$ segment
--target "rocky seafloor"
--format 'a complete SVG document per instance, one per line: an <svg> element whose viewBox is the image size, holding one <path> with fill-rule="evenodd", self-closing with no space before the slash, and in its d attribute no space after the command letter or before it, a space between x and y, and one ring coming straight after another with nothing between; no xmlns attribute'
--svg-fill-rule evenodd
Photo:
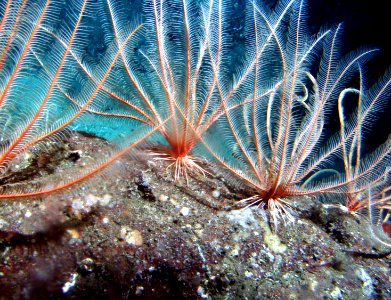
<svg viewBox="0 0 391 300"><path fill-rule="evenodd" d="M242 195L212 166L207 166L216 176L197 174L189 176L188 184L185 180L174 182L171 170L164 161L152 161L138 154L122 156L103 172L74 187L44 196L15 200L0 200L0 299L356 299L391 299L390 251L374 240L364 218L348 215L338 208L326 207L313 198L292 199L292 204L298 215L295 222L280 223L276 231L266 212L258 208L235 209L237 201ZM74 176L75 170L85 168L102 153L109 153L113 147L102 139L75 133L66 138L61 146L47 145L23 154L13 163L13 174L1 178L1 185L14 185L19 181L53 182Z"/></svg>

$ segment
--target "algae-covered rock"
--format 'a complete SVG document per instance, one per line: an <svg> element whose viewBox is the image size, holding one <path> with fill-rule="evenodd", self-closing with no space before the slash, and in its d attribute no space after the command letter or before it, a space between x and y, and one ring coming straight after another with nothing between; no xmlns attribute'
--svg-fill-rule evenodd
<svg viewBox="0 0 391 300"><path fill-rule="evenodd" d="M258 208L234 209L238 198L234 189L222 178L199 174L189 177L189 182L175 182L163 161L150 161L139 154L120 158L102 173L73 188L35 199L5 200L0 203L0 299L7 299L82 299L335 299L391 299L390 257L385 249L373 240L364 219L349 215L334 207L326 207L314 198L300 198L290 200L297 214L294 222L281 223L275 228L266 211ZM40 180L50 180L52 173L70 177L74 167L82 168L91 158L84 153L94 152L94 147L110 152L112 146L99 139L76 134L68 138L62 154L67 163L60 163L54 172L43 174ZM82 153L74 162L69 162L69 153ZM204 167L213 170L213 165Z"/></svg>

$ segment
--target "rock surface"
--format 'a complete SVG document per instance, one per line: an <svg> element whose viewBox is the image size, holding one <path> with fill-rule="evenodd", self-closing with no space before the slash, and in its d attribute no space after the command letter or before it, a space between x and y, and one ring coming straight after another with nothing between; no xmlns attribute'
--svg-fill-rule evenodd
<svg viewBox="0 0 391 300"><path fill-rule="evenodd" d="M0 299L241 299L391 299L390 251L374 241L364 219L347 215L337 208L327 208L313 198L293 199L292 204L298 214L296 221L279 225L276 232L266 212L256 208L237 210L234 202L241 197L222 175L214 177L198 175L190 176L187 185L185 180L177 182L172 179L172 171L163 161L150 161L139 155L129 155L121 158L100 174L73 188L33 199L5 200L0 201ZM50 182L57 176L66 178L74 173L75 168L82 169L93 160L96 153L108 153L114 148L103 140L74 133L59 149L49 147L18 159L24 170L18 175L20 180L42 180ZM10 184L18 178L2 179L2 184ZM32 172L39 163L40 172ZM60 158L48 160L56 153Z"/></svg>

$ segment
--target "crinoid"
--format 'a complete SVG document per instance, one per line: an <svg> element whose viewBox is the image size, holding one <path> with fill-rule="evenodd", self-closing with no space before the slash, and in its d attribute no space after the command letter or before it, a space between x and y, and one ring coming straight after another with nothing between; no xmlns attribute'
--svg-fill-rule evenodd
<svg viewBox="0 0 391 300"><path fill-rule="evenodd" d="M340 124L339 137L338 139L342 145L340 150L343 164L343 172L333 169L323 169L314 174L312 178L328 173L334 173L340 185L325 199L350 214L370 220L371 225L382 228L388 220L388 215L391 208L391 140L390 136L382 145L372 151L364 150L364 145L368 144L366 132L370 128L371 124L385 105L386 96L389 92L391 83L389 72L371 88L366 87L360 67L360 79L359 88L346 88L338 96L338 112ZM352 100L358 101L356 105L344 103ZM383 243L387 243L379 238Z"/></svg>
<svg viewBox="0 0 391 300"><path fill-rule="evenodd" d="M341 59L338 37L340 27L320 33L314 38L308 37L304 21L304 1L280 1L272 12L250 0L248 6L252 12L247 19L247 28L251 33L246 51L248 60L236 75L232 86L224 85L219 73L215 71L216 84L225 112L225 117L219 119L222 141L206 134L201 138L202 144L239 182L247 186L249 197L240 201L246 206L256 205L269 210L276 227L279 217L292 219L289 197L324 194L353 195L365 190L369 181L375 185L383 179L390 161L390 142L386 143L372 154L365 157L358 155L364 128L368 128L372 119L381 108L390 89L390 79L381 80L373 89L347 88L355 73L359 75L358 66L366 61L374 50L357 51ZM359 107L350 118L344 112L342 103L345 96L352 91L360 96ZM339 102L341 126L340 133L331 134L325 128L330 122ZM241 104L232 109L225 104L234 96ZM336 166L345 163L345 173ZM376 194L384 192L381 188Z"/></svg>
<svg viewBox="0 0 391 300"><path fill-rule="evenodd" d="M342 198L346 198L342 204L343 208L350 213L355 214L364 211L388 209L390 208L391 199L390 195L391 189L391 182L390 178L391 170L390 166L391 160L391 138L389 137L383 145L369 153L365 153L363 147L366 143L366 137L365 133L370 127L370 122L376 119L377 113L384 107L385 97L390 90L391 80L388 73L376 84L370 88L366 88L360 68L360 84L358 89L352 88L346 88L340 94L338 100L338 111L340 123L339 140L342 141L342 149L343 172L338 174L346 184L344 190L342 190ZM346 106L352 111L351 106L344 103L349 97L349 93L357 102L356 109L348 115ZM323 170L319 172L328 172L331 170Z"/></svg>
<svg viewBox="0 0 391 300"><path fill-rule="evenodd" d="M61 111L62 107L55 95L55 87L64 75L64 71L67 67L67 56L75 40L77 40L76 34L86 7L87 1L77 1L73 7L74 11L69 15L69 27L61 33L67 36L67 45L60 51L47 60L48 68L56 68L56 74L52 80L44 76L34 54L42 55L45 48L49 45L44 28L51 28L55 25L61 25L53 20L59 20L60 9L57 4L50 1L9 1L2 3L1 24L1 66L0 70L1 82L0 114L1 150L0 162L1 168L1 198L8 198L47 192L35 187L18 183L9 183L6 179L10 174L15 159L34 145L38 145L49 136L55 137L65 126L70 113L65 109ZM65 113L64 118L58 117Z"/></svg>
<svg viewBox="0 0 391 300"><path fill-rule="evenodd" d="M224 1L165 1L153 0L144 2L144 21L141 38L135 43L123 46L128 29L129 15L126 11L126 6L120 2L107 0L111 26L114 34L113 38L121 50L121 59L103 87L110 91L112 98L118 100L117 107L111 106L111 112L123 117L153 126L160 126L159 133L152 138L154 143L148 151L154 159L167 161L174 169L175 180L183 177L188 178L188 171L206 174L199 157L203 156L194 149L199 139L224 113L221 96L219 88L228 87L232 79L230 72L233 55L230 53L233 37L228 30L231 14L229 4ZM226 107L230 107L234 101L227 99ZM169 118L164 126L163 121ZM95 108L103 112L102 108Z"/></svg>
<svg viewBox="0 0 391 300"><path fill-rule="evenodd" d="M107 166L110 162L130 148L130 144L138 139L129 141L128 147L108 158L104 158L94 166L90 166L72 178L61 178L58 182L22 181L9 180L15 167L15 161L33 147L41 147L48 138L55 142L73 121L84 117L93 101L98 101L103 93L102 86L115 63L115 57L120 56L118 51L113 54L114 60L103 64L100 68L96 68L97 81L80 78L88 68L81 60L88 41L89 27L85 20L88 11L98 11L99 4L86 0L73 1L66 6L55 1L15 1L9 0L0 4L0 79L0 151L0 198L14 198L49 193L81 181ZM82 81L85 89L75 88L81 83L76 80ZM134 34L138 29L128 33L128 41Z"/></svg>

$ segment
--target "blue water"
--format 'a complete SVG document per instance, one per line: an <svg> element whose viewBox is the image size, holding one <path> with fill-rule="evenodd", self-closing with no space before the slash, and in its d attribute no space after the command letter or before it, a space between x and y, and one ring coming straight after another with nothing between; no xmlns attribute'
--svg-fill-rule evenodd
<svg viewBox="0 0 391 300"><path fill-rule="evenodd" d="M382 49L378 54L369 61L364 69L366 76L366 81L370 84L375 82L391 64L391 46L387 45L388 40L384 21L388 19L388 14L391 4L386 2L374 5L371 1L366 0L356 1L323 1L311 0L306 2L308 7L307 14L308 34L313 35L317 33L320 28L328 28L340 22L344 23L344 32L341 45L341 52L346 53L359 47L376 48ZM89 67L92 72L107 60L106 54L113 42L113 28L106 25L111 23L106 5L99 9L90 9L82 22L84 34L83 40L75 44L77 48L75 51L82 63ZM227 57L230 62L225 71L228 76L232 76L240 62L245 48L247 33L244 25L246 6L245 1L231 1L230 14L225 18L226 30L226 38L228 46ZM70 128L76 130L82 130L110 140L117 140L122 136L126 136L140 124L121 118L110 118L88 114L74 121ZM150 84L156 83L156 78L148 70L147 63L140 53L149 51L145 36L139 35L136 42L132 46L132 66L139 77ZM135 0L116 0L111 3L123 6L123 17L119 23L125 27L131 24L142 24L145 20L145 1ZM58 84L63 84L67 93L72 96L78 98L88 81L85 75L75 62L68 62L66 73L70 73L69 78L65 78ZM387 105L379 114L378 120L373 120L373 127L378 129L368 136L368 143L376 145L384 141L391 130L391 104ZM74 2L70 1L62 8L55 21L50 26L52 31L59 34L63 26L72 23L77 10L74 6ZM61 117L71 104L61 93L55 93L51 100L52 104L50 108L52 117ZM107 113L112 112L120 113L125 111L123 106L108 97L100 99L102 103L97 106L93 104L90 108ZM120 90L131 98L135 98L129 81L124 80L126 74L122 69L123 76L109 80L104 84L108 86L121 85ZM46 68L54 55L50 52L55 42L46 41L43 46L35 47ZM25 107L29 109L33 91L28 91L21 100L14 103L10 109L23 115ZM19 80L30 81L32 87L44 90L48 86L37 82L44 72L41 68L31 80L27 75ZM274 1L257 1L271 7ZM51 68L50 73L54 74L55 70ZM101 4L106 1L97 1ZM82 98L79 103L84 103ZM331 132L336 129L330 128Z"/></svg>
<svg viewBox="0 0 391 300"><path fill-rule="evenodd" d="M388 45L384 25L391 4L385 3L373 5L372 1L320 1L312 0L308 2L308 32L315 35L320 28L329 27L343 21L343 34L341 50L346 53L360 47L375 48L381 49L377 55L367 63L366 72L368 82L373 83L380 77L391 63L391 47ZM86 48L85 59L95 64L99 63L110 44L111 40L106 37L107 29L102 27L104 18L101 14L92 14L89 23L94 29L90 36L90 40ZM88 122L75 122L70 128L90 132L106 139L113 140L131 131L134 124L127 124L123 122L102 122L102 118L96 118L90 117ZM245 5L244 1L233 1L232 7L234 12L227 21L230 29L228 32L231 42L233 66L235 63L235 52L240 53L243 49L246 39L246 33L244 29L244 17ZM370 138L370 143L377 144L385 139L391 130L390 105L383 110L374 126L379 128ZM142 1L115 1L125 6L124 13L128 16L128 20L137 19L140 24L144 19ZM106 109L108 111L117 109L115 103L108 103ZM137 45L143 50L143 39ZM144 68L141 62L136 68ZM268 5L272 5L273 1L269 1Z"/></svg>

